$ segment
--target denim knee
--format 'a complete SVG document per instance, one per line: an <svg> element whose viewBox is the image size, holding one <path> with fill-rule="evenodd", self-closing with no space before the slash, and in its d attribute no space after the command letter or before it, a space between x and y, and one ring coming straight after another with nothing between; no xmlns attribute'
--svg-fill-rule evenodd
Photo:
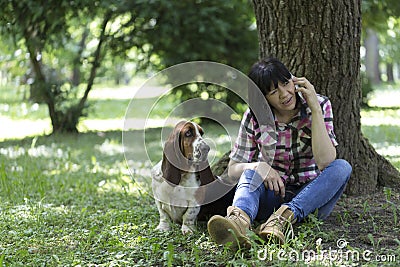
<svg viewBox="0 0 400 267"><path fill-rule="evenodd" d="M252 179L256 172L254 171L256 170L247 169L245 170L244 170L239 180L239 183L247 182L251 182Z"/></svg>
<svg viewBox="0 0 400 267"><path fill-rule="evenodd" d="M248 169L246 169L242 174L239 180L239 182L238 186L245 184L249 186L250 192L260 189L260 185L263 185L263 180L261 176L254 170Z"/></svg>
<svg viewBox="0 0 400 267"><path fill-rule="evenodd" d="M349 179L352 172L352 167L346 160L342 159L336 159L331 163L330 167L333 167L335 170L336 175L337 179L340 179L343 184L347 182Z"/></svg>
<svg viewBox="0 0 400 267"><path fill-rule="evenodd" d="M250 218L252 222L257 215L259 208L260 196L265 193L265 188L262 181L261 176L254 170L249 170L244 171L241 176L238 183L232 205L237 207L244 211Z"/></svg>

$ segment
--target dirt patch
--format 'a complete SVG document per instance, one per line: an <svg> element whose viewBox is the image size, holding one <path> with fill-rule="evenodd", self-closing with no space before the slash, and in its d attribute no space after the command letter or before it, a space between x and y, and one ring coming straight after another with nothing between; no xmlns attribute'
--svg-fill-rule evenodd
<svg viewBox="0 0 400 267"><path fill-rule="evenodd" d="M320 230L328 234L323 242L326 246L337 247L337 240L342 239L346 241L348 245L354 248L367 249L374 251L391 251L399 249L400 245L400 192L392 189L384 188L380 188L375 192L367 195L359 196L342 196L331 215L320 227Z"/></svg>

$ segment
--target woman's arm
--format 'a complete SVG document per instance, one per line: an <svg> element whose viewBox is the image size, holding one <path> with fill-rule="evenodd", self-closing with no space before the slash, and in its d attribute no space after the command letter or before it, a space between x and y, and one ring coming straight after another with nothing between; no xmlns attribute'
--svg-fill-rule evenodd
<svg viewBox="0 0 400 267"><path fill-rule="evenodd" d="M311 125L312 149L314 158L319 169L322 170L335 160L336 156L336 150L330 138L327 130L325 125L324 118L321 107L319 103L317 95L313 85L304 77L300 78L294 77L293 82L299 86L296 90L299 92L301 92L311 110L312 114L312 127Z"/></svg>
<svg viewBox="0 0 400 267"><path fill-rule="evenodd" d="M319 169L322 170L326 167L333 161L335 160L336 156L336 150L329 136L325 125L324 118L320 105L319 108L320 109L312 110L312 125L311 129L312 133L312 149L315 161Z"/></svg>
<svg viewBox="0 0 400 267"><path fill-rule="evenodd" d="M254 169L256 168L258 163L256 162L247 163L237 162L231 159L228 164L228 175L235 180L238 180L242 174L246 169Z"/></svg>

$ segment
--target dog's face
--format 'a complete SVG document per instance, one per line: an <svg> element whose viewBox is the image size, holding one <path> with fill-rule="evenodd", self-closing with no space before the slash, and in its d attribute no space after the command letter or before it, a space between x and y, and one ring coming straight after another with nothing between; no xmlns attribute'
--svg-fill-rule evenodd
<svg viewBox="0 0 400 267"><path fill-rule="evenodd" d="M210 148L209 146L202 137L203 133L203 129L196 123L188 121L182 121L177 124L166 142L165 142L163 154L162 167L163 177L174 184L179 184L182 172L200 172L201 179L201 184L206 184L212 181L213 177L207 159Z"/></svg>
<svg viewBox="0 0 400 267"><path fill-rule="evenodd" d="M202 137L204 133L203 129L197 124L193 122L185 122L179 131L180 149L183 155L188 161L192 163L196 163L201 162L206 160L210 149L209 145L206 143Z"/></svg>

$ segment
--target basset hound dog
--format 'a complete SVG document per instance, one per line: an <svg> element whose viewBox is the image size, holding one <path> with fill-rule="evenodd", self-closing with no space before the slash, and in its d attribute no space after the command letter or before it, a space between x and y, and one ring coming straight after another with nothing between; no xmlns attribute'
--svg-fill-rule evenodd
<svg viewBox="0 0 400 267"><path fill-rule="evenodd" d="M196 220L201 208L202 201L206 194L201 190L201 186L213 182L215 178L212 173L207 159L210 148L202 137L203 133L203 129L196 123L189 121L180 121L174 128L164 145L162 160L154 166L151 172L152 178L152 188L155 201L160 216L160 220L156 229L162 231L170 231L170 221L181 224L181 230L183 234L192 233L194 230Z"/></svg>

